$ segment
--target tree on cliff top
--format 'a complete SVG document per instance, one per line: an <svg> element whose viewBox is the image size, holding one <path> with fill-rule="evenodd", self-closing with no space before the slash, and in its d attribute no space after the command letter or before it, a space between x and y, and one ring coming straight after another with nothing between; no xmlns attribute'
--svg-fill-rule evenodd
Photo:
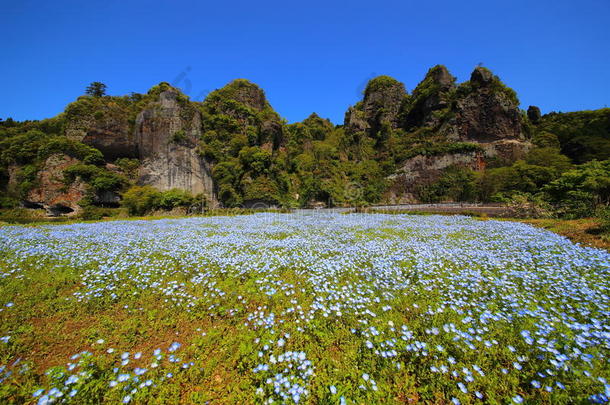
<svg viewBox="0 0 610 405"><path fill-rule="evenodd" d="M106 90L107 86L104 83L95 81L97 82L92 82L86 89L86 94L95 97L102 97L106 95Z"/></svg>

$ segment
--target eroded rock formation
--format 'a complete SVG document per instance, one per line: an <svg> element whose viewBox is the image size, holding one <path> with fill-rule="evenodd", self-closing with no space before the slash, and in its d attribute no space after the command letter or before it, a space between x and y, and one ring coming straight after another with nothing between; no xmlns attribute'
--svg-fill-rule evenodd
<svg viewBox="0 0 610 405"><path fill-rule="evenodd" d="M176 188L188 191L194 194L204 193L212 204L216 203L212 179L209 165L197 152L196 148L201 137L201 114L195 106L185 99L179 100L179 93L174 90L167 90L159 93L159 98L138 114L135 124L134 137L141 162L138 183L144 185L150 185L162 191Z"/></svg>
<svg viewBox="0 0 610 405"><path fill-rule="evenodd" d="M78 159L62 154L54 154L47 158L37 176L36 187L30 190L24 203L29 208L45 208L49 214L55 216L65 214L77 214L81 209L78 203L86 194L86 185L80 181L75 181L68 185L64 180L64 170L73 165L79 163Z"/></svg>
<svg viewBox="0 0 610 405"><path fill-rule="evenodd" d="M374 137L384 124L388 125L395 130L399 125L399 113L402 105L407 95L404 84L388 76L380 76L371 80L366 87L363 100L354 106L349 108L345 116L344 124L347 131L356 132L365 132Z"/></svg>
<svg viewBox="0 0 610 405"><path fill-rule="evenodd" d="M402 202L417 201L417 188L430 184L438 180L444 169L454 166L480 171L485 168L487 162L493 160L497 163L507 164L523 157L531 145L526 135L518 100L514 91L504 86L488 69L480 67L475 68L469 81L456 87L455 80L443 66L436 66L429 71L425 79L415 89L403 113L405 120L403 125L406 131L427 127L437 137L436 142L468 143L476 145L479 150L466 152L460 151L429 156L416 156L403 162L396 173L389 177L393 184L388 194L389 198Z"/></svg>
<svg viewBox="0 0 610 405"><path fill-rule="evenodd" d="M123 157L134 158L138 156L137 148L130 118L134 114L135 104L123 98L81 98L76 102L71 104L66 110L66 125L65 134L70 139L82 142L101 151L108 161Z"/></svg>

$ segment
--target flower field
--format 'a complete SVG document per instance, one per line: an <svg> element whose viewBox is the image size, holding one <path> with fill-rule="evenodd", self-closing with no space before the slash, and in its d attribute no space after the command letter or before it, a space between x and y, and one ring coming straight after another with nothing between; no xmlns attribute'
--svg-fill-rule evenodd
<svg viewBox="0 0 610 405"><path fill-rule="evenodd" d="M336 404L411 403L459 404L484 403L606 403L610 393L610 255L604 251L577 246L561 236L520 223L478 220L466 217L331 213L291 214L258 214L245 216L126 221L0 228L0 403L317 403Z"/></svg>

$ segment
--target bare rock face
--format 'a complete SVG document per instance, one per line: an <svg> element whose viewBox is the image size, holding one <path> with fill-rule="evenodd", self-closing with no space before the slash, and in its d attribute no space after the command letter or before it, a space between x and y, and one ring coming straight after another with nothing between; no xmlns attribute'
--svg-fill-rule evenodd
<svg viewBox="0 0 610 405"><path fill-rule="evenodd" d="M65 133L68 138L85 143L101 151L107 160L112 160L123 157L133 158L138 156L137 148L129 118L129 110L132 106L124 100L115 100L111 97L95 98L88 97L80 99L66 109L67 121Z"/></svg>
<svg viewBox="0 0 610 405"><path fill-rule="evenodd" d="M454 106L455 118L450 124L455 127L457 139L464 141L472 141L482 143L503 140L525 140L518 101L514 92L506 87L488 70L484 68L478 67L472 73L470 82L464 85L464 94L458 97Z"/></svg>
<svg viewBox="0 0 610 405"><path fill-rule="evenodd" d="M472 72L470 81L462 84L458 89L451 111L451 117L440 127L439 132L443 133L450 139L456 141L478 143L485 151L485 156L489 158L498 158L506 162L513 161L523 156L531 146L525 134L518 100L514 91L504 86L498 78L485 68L478 67Z"/></svg>
<svg viewBox="0 0 610 405"><path fill-rule="evenodd" d="M399 127L399 121L398 116L402 105L407 95L404 84L388 76L380 76L370 80L366 88L363 100L354 106L349 108L345 116L344 124L347 131L354 132L366 132L370 135L374 135L381 129L382 125L386 124L395 129Z"/></svg>
<svg viewBox="0 0 610 405"><path fill-rule="evenodd" d="M482 151L473 151L471 152L457 153L432 156L419 155L405 161L395 174L387 178L393 183L386 197L390 202L395 204L412 203L418 202L417 189L424 185L430 184L438 180L442 175L444 170L450 167L459 167L479 171L484 169L486 164Z"/></svg>
<svg viewBox="0 0 610 405"><path fill-rule="evenodd" d="M81 142L89 145L101 151L104 156L109 160L113 160L117 158L126 157L132 158L137 156L137 149L136 144L133 138L131 129L127 122L114 122L103 122L91 128Z"/></svg>
<svg viewBox="0 0 610 405"><path fill-rule="evenodd" d="M371 128L369 124L366 116L360 105L356 104L355 106L350 106L345 114L344 121L344 126L348 132L365 132Z"/></svg>
<svg viewBox="0 0 610 405"><path fill-rule="evenodd" d="M393 184L387 197L395 202L416 202L418 188L435 182L441 177L445 168L454 167L479 171L484 169L487 162L491 160L509 164L522 157L531 146L525 135L523 123L518 101L514 92L502 84L498 77L494 76L488 69L477 67L472 73L470 81L462 84L458 88L454 84L455 80L443 66L436 66L428 71L425 79L417 86L405 107L403 128L407 131L413 131L426 126L438 142L478 144L479 148L476 151L425 156L421 155L406 160L395 174L389 177Z"/></svg>
<svg viewBox="0 0 610 405"><path fill-rule="evenodd" d="M38 174L37 182L37 186L29 192L28 197L24 204L33 208L45 208L50 215L55 216L63 214L68 214L70 215L79 213L81 209L78 203L86 194L86 185L80 181L76 181L69 185L65 185L63 171L70 166L81 162L80 161L65 154L55 154L48 157Z"/></svg>
<svg viewBox="0 0 610 405"><path fill-rule="evenodd" d="M204 193L214 207L216 201L209 164L196 152L196 147L201 136L201 113L187 100L179 99L179 94L176 90L170 89L160 93L158 101L152 103L145 109L139 113L136 119L134 136L141 161L138 183L144 185L150 185L162 191L178 188L195 194Z"/></svg>

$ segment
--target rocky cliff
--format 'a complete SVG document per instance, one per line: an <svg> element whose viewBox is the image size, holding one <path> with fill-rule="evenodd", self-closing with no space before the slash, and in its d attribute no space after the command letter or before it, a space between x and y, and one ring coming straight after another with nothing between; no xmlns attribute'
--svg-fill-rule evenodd
<svg viewBox="0 0 610 405"><path fill-rule="evenodd" d="M404 128L408 130L421 127L435 127L439 125L443 115L441 113L451 107L451 102L456 88L455 79L443 65L437 65L428 71L423 81L419 83L413 91L412 96L403 104L402 113L402 124Z"/></svg>
<svg viewBox="0 0 610 405"><path fill-rule="evenodd" d="M498 164L508 164L524 156L531 146L524 122L526 118L519 109L519 102L514 91L503 85L499 78L491 73L488 69L480 67L475 68L469 81L456 86L455 79L444 66L436 66L427 73L425 78L416 88L402 109L402 127L406 132L424 133L428 144L443 145L447 147L432 148L432 153L412 157L401 162L397 171L388 178L392 184L387 195L390 201L398 203L419 201L418 191L439 180L445 168L458 167L481 172L489 163Z"/></svg>
<svg viewBox="0 0 610 405"><path fill-rule="evenodd" d="M64 121L63 134L72 144L87 146L100 152L102 161L81 169L88 164L83 156L58 154L49 157L37 164L38 170L32 186L23 200L27 207L43 207L50 213L78 213L81 209L79 203L86 197L94 203L104 205L116 205L120 200L120 190L107 190L103 188L89 187L84 177L93 182L95 175L114 174L127 177L127 182L139 185L150 185L161 191L176 189L188 191L194 195L203 193L212 207L217 205L210 165L199 153L199 144L202 134L202 121L199 106L191 102L178 90L162 82L145 95L122 97L82 97L68 106L62 117ZM112 162L125 157L139 162L135 170L124 171ZM78 166L85 174L76 175L70 183L65 177L63 172ZM20 170L14 170L9 183L15 183Z"/></svg>
<svg viewBox="0 0 610 405"><path fill-rule="evenodd" d="M204 113L203 129L209 134L205 140L212 142L221 140L230 141L234 139L236 135L243 135L250 146L258 145L268 150L276 149L283 144L283 127L280 117L273 109L266 98L264 91L254 83L244 79L236 79L225 86L210 93L201 105Z"/></svg>
<svg viewBox="0 0 610 405"><path fill-rule="evenodd" d="M345 116L344 125L349 132L364 132L373 137L381 130L384 124L394 129L398 128L399 124L398 118L400 109L407 96L404 84L388 76L379 76L369 81L365 89L363 100L354 106L349 108Z"/></svg>
<svg viewBox="0 0 610 405"><path fill-rule="evenodd" d="M476 142L482 144L488 157L496 156L506 160L514 160L522 156L529 146L526 132L523 124L525 119L519 108L519 102L514 91L503 85L488 69L477 67L472 73L470 81L461 85L458 89L454 104L451 110L453 116L448 119L441 130L453 139L468 142Z"/></svg>
<svg viewBox="0 0 610 405"><path fill-rule="evenodd" d="M146 108L139 113L135 121L134 135L135 145L141 164L139 170L138 184L153 186L161 191L176 189L186 190L194 194L205 194L212 205L217 205L209 163L199 155L196 149L202 134L201 115L196 106L174 89L169 89L161 92L156 100L148 104Z"/></svg>
<svg viewBox="0 0 610 405"><path fill-rule="evenodd" d="M81 208L78 203L86 196L86 185L81 180L75 181L66 186L64 172L69 167L79 163L77 159L64 154L53 154L45 160L41 169L37 175L35 188L31 189L24 200L27 208L45 208L49 214L55 216L65 214L78 214Z"/></svg>
<svg viewBox="0 0 610 405"><path fill-rule="evenodd" d="M541 117L536 107L521 112L516 94L486 68L476 67L469 80L459 85L445 66L438 65L431 68L409 95L403 83L387 76L378 76L368 83L361 101L347 109L343 126L336 126L315 114L300 123L287 125L273 109L261 88L245 79L238 79L210 93L202 103L194 102L166 82L153 87L148 93L125 96L82 96L68 106L63 114L50 120L0 125L0 185L8 199L19 200L30 207L43 207L52 213L78 213L82 204L116 205L128 188L138 185L152 186L160 191L179 189L194 194L203 194L211 205L238 206L261 202L297 206L307 205L311 200L325 200L329 204L421 201L422 192L449 177L509 164L523 157L530 147L531 128L560 128L557 119ZM359 193L345 193L356 188Z"/></svg>
<svg viewBox="0 0 610 405"><path fill-rule="evenodd" d="M69 139L82 142L101 151L108 161L123 157L134 158L138 156L136 144L132 127L132 123L136 108L134 101L124 97L81 97L65 109L65 134Z"/></svg>

